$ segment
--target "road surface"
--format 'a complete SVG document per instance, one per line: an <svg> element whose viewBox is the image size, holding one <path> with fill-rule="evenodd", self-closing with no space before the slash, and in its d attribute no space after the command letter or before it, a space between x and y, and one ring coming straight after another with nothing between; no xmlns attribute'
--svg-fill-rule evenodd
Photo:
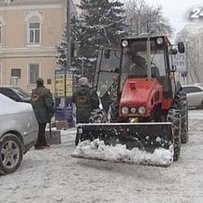
<svg viewBox="0 0 203 203"><path fill-rule="evenodd" d="M75 159L71 157L74 147L74 143L75 129L71 129L63 132L62 144L58 145L52 145L50 149L46 150L37 150L31 149L24 157L21 167L15 173L4 176L0 176L0 202L5 203L55 203L59 202L68 203L203 203L203 121L203 110L193 110L189 112L189 126L190 134L189 143L182 145L180 161L173 163L169 168L125 164L121 163L112 163L101 161Z"/></svg>

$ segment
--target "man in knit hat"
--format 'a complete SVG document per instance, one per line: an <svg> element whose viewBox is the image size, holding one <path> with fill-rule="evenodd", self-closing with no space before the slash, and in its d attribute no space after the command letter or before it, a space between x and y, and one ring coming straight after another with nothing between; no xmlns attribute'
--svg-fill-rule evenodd
<svg viewBox="0 0 203 203"><path fill-rule="evenodd" d="M45 129L46 125L50 120L54 112L54 104L52 95L49 89L47 89L44 85L44 81L42 78L38 78L36 82L36 87L33 91L32 89L31 104L32 104L35 115L38 122L39 127L38 138L37 142L35 145L35 149L43 149L49 147L49 146L46 141L45 133Z"/></svg>
<svg viewBox="0 0 203 203"><path fill-rule="evenodd" d="M88 77L81 77L78 81L78 85L81 86L90 86L89 82L87 78Z"/></svg>
<svg viewBox="0 0 203 203"><path fill-rule="evenodd" d="M76 90L73 95L73 102L75 103L76 107L76 122L79 123L88 123L89 121L90 115L93 110L94 109L98 109L99 107L99 101L98 96L96 92L93 88L91 88L87 78L85 77L81 77L78 82L78 86Z"/></svg>

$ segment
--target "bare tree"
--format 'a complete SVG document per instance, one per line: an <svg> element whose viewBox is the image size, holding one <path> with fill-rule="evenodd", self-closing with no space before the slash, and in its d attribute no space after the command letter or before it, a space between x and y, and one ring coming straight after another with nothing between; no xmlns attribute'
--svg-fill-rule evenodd
<svg viewBox="0 0 203 203"><path fill-rule="evenodd" d="M151 32L155 34L165 34L169 35L172 34L172 29L167 19L163 16L162 12L162 8L161 6L153 7L155 6L150 6L146 4L145 0L128 0L130 1L126 2L125 6L126 14L125 12L126 18L126 22L128 26L128 32L130 36L138 35L142 33L147 33Z"/></svg>

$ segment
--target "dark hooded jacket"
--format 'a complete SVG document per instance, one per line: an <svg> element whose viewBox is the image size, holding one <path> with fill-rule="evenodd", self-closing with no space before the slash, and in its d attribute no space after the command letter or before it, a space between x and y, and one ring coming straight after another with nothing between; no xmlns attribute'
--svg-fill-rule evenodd
<svg viewBox="0 0 203 203"><path fill-rule="evenodd" d="M34 112L37 120L40 124L49 122L54 112L54 104L52 95L49 89L48 89L42 85L38 85L32 92L31 101L31 103L33 107Z"/></svg>
<svg viewBox="0 0 203 203"><path fill-rule="evenodd" d="M76 117L77 123L88 123L89 121L90 115L93 110L99 108L99 100L97 94L95 90L86 85L81 85L83 86L78 87L74 93L73 96L73 102L75 103L76 107Z"/></svg>

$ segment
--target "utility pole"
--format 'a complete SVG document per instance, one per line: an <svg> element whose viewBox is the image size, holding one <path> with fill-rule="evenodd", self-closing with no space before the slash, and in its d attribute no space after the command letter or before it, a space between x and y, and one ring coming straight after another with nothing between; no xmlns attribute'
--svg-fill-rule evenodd
<svg viewBox="0 0 203 203"><path fill-rule="evenodd" d="M64 95L66 100L67 85L66 82L67 75L67 71L70 70L70 61L71 57L70 52L71 48L69 47L71 47L70 42L71 35L70 20L70 11L71 13L70 4L70 0L66 0L66 27L67 40L66 53L66 57L67 63L65 68L64 66Z"/></svg>
<svg viewBox="0 0 203 203"><path fill-rule="evenodd" d="M66 50L67 58L67 70L70 70L71 62L71 14L70 1L72 0L67 0L67 13L66 11L67 17L67 52Z"/></svg>
<svg viewBox="0 0 203 203"><path fill-rule="evenodd" d="M64 101L64 110L65 122L67 118L67 71L71 70L70 69L71 59L71 28L70 24L71 18L71 14L70 1L72 0L66 0L66 27L67 39L67 43L66 52L67 64L65 68L64 66L64 98L65 96ZM67 125L67 122L66 123Z"/></svg>
<svg viewBox="0 0 203 203"><path fill-rule="evenodd" d="M84 57L82 57L81 61L82 59L82 78L84 75Z"/></svg>
<svg viewBox="0 0 203 203"><path fill-rule="evenodd" d="M150 81L151 77L151 45L150 36L151 32L150 32L147 37L147 45L146 43L147 47L147 77Z"/></svg>

